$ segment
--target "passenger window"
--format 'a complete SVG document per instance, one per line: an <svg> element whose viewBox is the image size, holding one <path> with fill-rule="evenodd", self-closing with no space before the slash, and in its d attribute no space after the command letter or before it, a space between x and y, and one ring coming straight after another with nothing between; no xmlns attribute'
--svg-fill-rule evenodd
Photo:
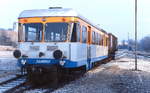
<svg viewBox="0 0 150 93"><path fill-rule="evenodd" d="M99 45L99 33L97 33L97 39L98 37L97 41L97 45Z"/></svg>
<svg viewBox="0 0 150 93"><path fill-rule="evenodd" d="M104 38L102 34L101 36L101 44L103 47L103 44L104 40L103 42Z"/></svg>
<svg viewBox="0 0 150 93"><path fill-rule="evenodd" d="M96 32L92 31L92 44L95 44L95 33Z"/></svg>
<svg viewBox="0 0 150 93"><path fill-rule="evenodd" d="M77 42L80 42L80 31L81 27L80 29L80 25L81 24L77 23Z"/></svg>
<svg viewBox="0 0 150 93"><path fill-rule="evenodd" d="M104 35L104 46L106 46L106 37Z"/></svg>
<svg viewBox="0 0 150 93"><path fill-rule="evenodd" d="M97 44L97 33L95 33L95 44Z"/></svg>
<svg viewBox="0 0 150 93"><path fill-rule="evenodd" d="M100 33L99 37L100 35L100 40L99 41L100 45L102 45L101 41L102 43L102 35Z"/></svg>
<svg viewBox="0 0 150 93"><path fill-rule="evenodd" d="M108 46L108 38L106 38L106 46Z"/></svg>
<svg viewBox="0 0 150 93"><path fill-rule="evenodd" d="M98 33L96 33L96 43L98 46Z"/></svg>
<svg viewBox="0 0 150 93"><path fill-rule="evenodd" d="M76 23L74 23L73 30L71 38L71 42L80 42L80 24Z"/></svg>
<svg viewBox="0 0 150 93"><path fill-rule="evenodd" d="M108 46L108 38L106 38L106 46Z"/></svg>
<svg viewBox="0 0 150 93"><path fill-rule="evenodd" d="M84 26L82 26L82 43L86 43L87 41L87 28Z"/></svg>

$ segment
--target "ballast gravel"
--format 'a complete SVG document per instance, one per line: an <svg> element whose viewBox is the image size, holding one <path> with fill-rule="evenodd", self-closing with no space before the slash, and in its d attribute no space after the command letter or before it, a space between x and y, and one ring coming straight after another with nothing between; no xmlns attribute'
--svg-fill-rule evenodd
<svg viewBox="0 0 150 93"><path fill-rule="evenodd" d="M134 69L134 59L128 57L124 57L116 60L114 60L106 64L104 64L100 66L95 69L89 71L81 78L72 82L69 84L65 85L65 86L54 91L53 93L150 93L150 62L145 60L138 60L138 69L140 70L136 71Z"/></svg>

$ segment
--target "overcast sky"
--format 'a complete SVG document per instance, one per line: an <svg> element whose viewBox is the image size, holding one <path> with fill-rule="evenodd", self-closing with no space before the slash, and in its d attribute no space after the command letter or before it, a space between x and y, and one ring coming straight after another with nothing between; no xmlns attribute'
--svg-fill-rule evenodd
<svg viewBox="0 0 150 93"><path fill-rule="evenodd" d="M133 39L134 39L134 0L0 0L0 28L12 28L12 24L17 21L17 18L20 12L24 11L22 10L35 9L46 9L49 7L54 6L58 6L66 8L72 8L76 10L82 15L94 23L99 25L102 28L108 32L110 32L116 35L119 39L119 41L126 39L127 41L128 34L129 32L129 37ZM140 39L145 36L149 35L150 37L150 0L138 0L138 39Z"/></svg>

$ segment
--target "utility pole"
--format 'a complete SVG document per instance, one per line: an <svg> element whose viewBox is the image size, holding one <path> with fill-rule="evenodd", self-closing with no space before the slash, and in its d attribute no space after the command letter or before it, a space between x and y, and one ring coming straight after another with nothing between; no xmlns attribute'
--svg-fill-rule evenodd
<svg viewBox="0 0 150 93"><path fill-rule="evenodd" d="M129 47L130 47L129 42L129 31L128 34L128 52L130 50Z"/></svg>
<svg viewBox="0 0 150 93"><path fill-rule="evenodd" d="M135 70L137 70L137 0L135 0Z"/></svg>

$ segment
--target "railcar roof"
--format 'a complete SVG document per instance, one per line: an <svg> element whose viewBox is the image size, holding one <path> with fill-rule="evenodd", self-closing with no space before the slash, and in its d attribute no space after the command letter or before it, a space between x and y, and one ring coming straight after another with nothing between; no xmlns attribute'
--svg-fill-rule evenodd
<svg viewBox="0 0 150 93"><path fill-rule="evenodd" d="M69 16L67 17L74 16L76 17L81 16L79 14L72 9L66 8L62 8L64 9L41 9L27 10L23 11L19 16L19 18L34 17L56 17L59 16L57 17L62 16Z"/></svg>
<svg viewBox="0 0 150 93"><path fill-rule="evenodd" d="M22 12L21 13L19 16L19 18L23 18L36 17L77 17L82 19L95 27L105 33L106 33L104 30L99 27L95 25L92 25L94 24L82 16L74 10L70 8L61 8L59 9L37 9L29 10L25 10Z"/></svg>

